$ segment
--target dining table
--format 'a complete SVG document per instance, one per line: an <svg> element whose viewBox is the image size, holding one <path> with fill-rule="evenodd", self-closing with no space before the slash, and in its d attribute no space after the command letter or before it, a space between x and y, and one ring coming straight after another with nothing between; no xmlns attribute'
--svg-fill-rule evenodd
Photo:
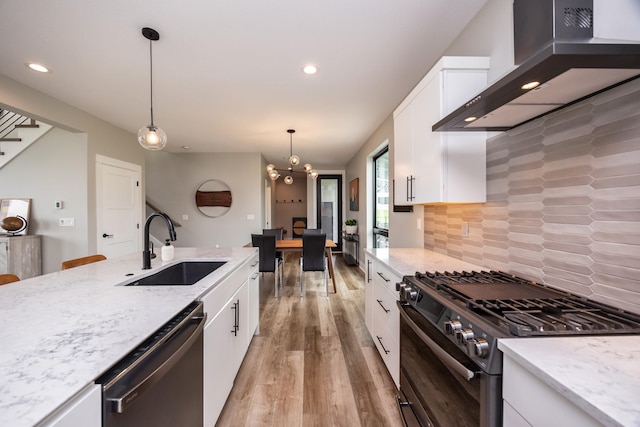
<svg viewBox="0 0 640 427"><path fill-rule="evenodd" d="M287 239L285 240L276 240L276 250L281 251L301 251L303 246L303 239ZM327 267L333 284L334 292L335 294L337 292L334 272L332 258L332 248L337 247L336 243L331 239L327 239L325 245L325 249L327 257Z"/></svg>

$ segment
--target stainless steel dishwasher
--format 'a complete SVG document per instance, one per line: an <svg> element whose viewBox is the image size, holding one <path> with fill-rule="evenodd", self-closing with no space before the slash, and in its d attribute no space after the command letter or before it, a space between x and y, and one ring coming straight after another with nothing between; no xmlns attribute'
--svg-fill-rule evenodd
<svg viewBox="0 0 640 427"><path fill-rule="evenodd" d="M167 427L201 427L203 423L203 331L206 317L201 303L192 303L101 377L96 382L103 385L103 427L138 427L142 426Z"/></svg>

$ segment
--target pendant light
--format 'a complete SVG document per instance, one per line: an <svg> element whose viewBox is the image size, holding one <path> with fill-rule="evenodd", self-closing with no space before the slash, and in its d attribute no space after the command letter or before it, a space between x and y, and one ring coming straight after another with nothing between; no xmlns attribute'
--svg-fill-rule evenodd
<svg viewBox="0 0 640 427"><path fill-rule="evenodd" d="M138 143L144 148L150 150L161 150L167 145L167 134L161 129L154 125L153 116L153 72L152 49L152 43L160 38L159 34L156 30L146 27L142 29L142 35L149 40L150 50L150 119L151 117L150 125L142 127L138 132Z"/></svg>
<svg viewBox="0 0 640 427"><path fill-rule="evenodd" d="M294 167L300 165L300 158L292 153L292 136L295 131L294 129L288 129L286 132L290 134L290 151L289 162L290 166L285 170L287 175L284 179L285 184L290 185L294 182L292 174L295 173L305 173L313 179L315 180L319 173L315 170L310 163L305 164L302 171L295 170ZM273 164L269 164L266 168L269 176L272 181L276 181L281 175L278 169Z"/></svg>

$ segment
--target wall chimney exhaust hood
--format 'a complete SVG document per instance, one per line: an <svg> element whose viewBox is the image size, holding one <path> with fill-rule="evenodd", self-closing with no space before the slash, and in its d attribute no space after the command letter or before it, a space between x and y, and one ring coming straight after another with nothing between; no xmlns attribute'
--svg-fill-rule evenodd
<svg viewBox="0 0 640 427"><path fill-rule="evenodd" d="M593 15L593 0L514 0L514 46L515 68L465 104L432 126L432 131L504 131L627 81L640 77L640 41L614 40L593 38L593 24L599 17ZM636 22L640 22L640 1L631 0L629 9L637 16ZM610 8L620 5L616 2L607 1L605 7ZM616 25L616 22L601 22L597 25Z"/></svg>

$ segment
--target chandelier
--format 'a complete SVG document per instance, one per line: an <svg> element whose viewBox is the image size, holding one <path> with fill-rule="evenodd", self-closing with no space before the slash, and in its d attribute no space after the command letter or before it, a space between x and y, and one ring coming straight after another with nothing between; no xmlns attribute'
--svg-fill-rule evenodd
<svg viewBox="0 0 640 427"><path fill-rule="evenodd" d="M149 55L150 59L150 125L144 126L138 131L138 143L144 148L150 150L161 150L167 145L167 135L162 129L154 125L153 116L153 72L152 49L152 42L159 40L160 37L158 32L151 28L146 27L142 29L142 35L149 40L150 51Z"/></svg>
<svg viewBox="0 0 640 427"><path fill-rule="evenodd" d="M300 164L300 158L292 153L292 136L295 131L294 129L288 129L287 131L290 135L290 153L289 162L290 166L286 169L278 169L272 164L267 165L266 167L268 174L272 181L276 181L281 176L280 171L282 171L285 175L284 182L290 186L293 182L293 173L305 173L313 179L317 179L318 173L309 162L303 166L303 170L295 170L295 167Z"/></svg>

